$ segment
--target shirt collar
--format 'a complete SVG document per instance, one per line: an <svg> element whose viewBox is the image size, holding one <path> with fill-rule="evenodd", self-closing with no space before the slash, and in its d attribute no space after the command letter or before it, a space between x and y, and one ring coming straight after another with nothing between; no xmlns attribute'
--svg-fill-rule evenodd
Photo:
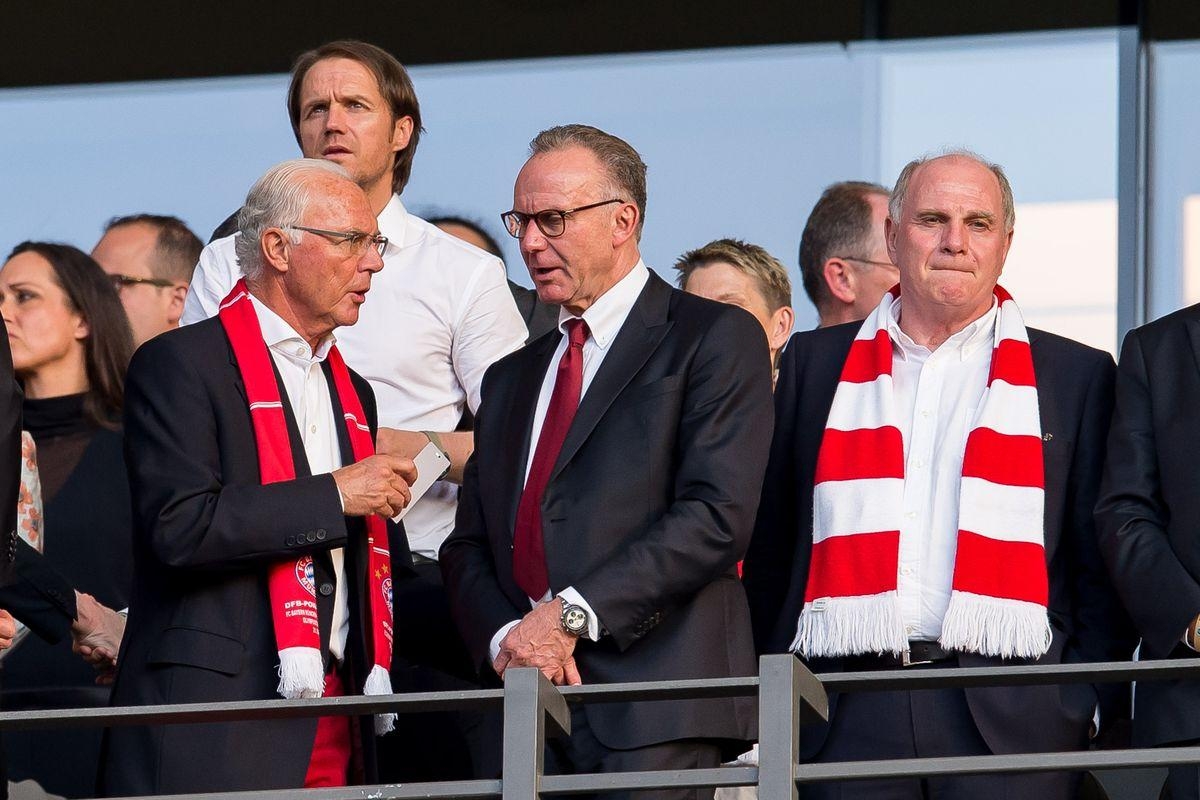
<svg viewBox="0 0 1200 800"><path fill-rule="evenodd" d="M587 323L591 337L602 350L606 350L624 323L632 307L649 279L649 269L640 258L630 272L604 293L583 313L582 317ZM577 317L564 308L560 308L558 326L560 331L565 331L564 323Z"/></svg>
<svg viewBox="0 0 1200 800"><path fill-rule="evenodd" d="M998 304L994 296L991 306L983 315L949 337L943 344L938 347L938 351L954 352L961 361L965 361L985 345L993 345L994 341L998 311ZM929 349L918 344L901 329L899 323L902 306L902 297L898 297L891 305L887 319L887 329L895 350L902 360L907 361L911 356L930 353Z"/></svg>
<svg viewBox="0 0 1200 800"><path fill-rule="evenodd" d="M390 240L384 255L390 254L394 249L397 251L405 246L409 215L398 194L394 194L377 217L377 222L380 233Z"/></svg>
<svg viewBox="0 0 1200 800"><path fill-rule="evenodd" d="M307 341L288 323L251 293L248 295L256 313L263 338L268 347L292 359L301 358L310 361L323 361L336 342L336 338L332 332L321 341L314 354L310 349Z"/></svg>

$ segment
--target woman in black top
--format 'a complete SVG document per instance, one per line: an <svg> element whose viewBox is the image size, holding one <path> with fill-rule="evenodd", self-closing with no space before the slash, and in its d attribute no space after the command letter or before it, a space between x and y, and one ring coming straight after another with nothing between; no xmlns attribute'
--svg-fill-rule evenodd
<svg viewBox="0 0 1200 800"><path fill-rule="evenodd" d="M35 438L44 507L44 556L79 591L89 593L111 608L126 608L131 587L131 508L119 426L125 372L132 352L131 332L117 293L101 267L86 254L68 245L24 242L15 248L0 270L0 308L7 330L15 372L24 389L24 426ZM28 637L3 660L3 707L7 710L35 708L107 705L108 689L96 686L93 670L66 646ZM93 795L100 736L99 729L27 731L4 739L10 780L35 779L48 791L70 797Z"/></svg>

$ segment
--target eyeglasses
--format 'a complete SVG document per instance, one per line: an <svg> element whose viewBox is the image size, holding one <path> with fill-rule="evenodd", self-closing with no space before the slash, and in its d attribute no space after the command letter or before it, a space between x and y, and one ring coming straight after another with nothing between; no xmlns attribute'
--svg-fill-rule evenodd
<svg viewBox="0 0 1200 800"><path fill-rule="evenodd" d="M156 287L165 288L175 286L174 282L164 279L138 277L121 274L109 274L108 277L115 291L119 294L124 287L136 285L148 285Z"/></svg>
<svg viewBox="0 0 1200 800"><path fill-rule="evenodd" d="M626 202L621 199L610 199L570 209L563 210L555 209L549 209L529 214L513 210L502 213L500 217L510 235L516 238L521 238L524 234L529 221L533 220L542 234L549 238L556 238L562 235L565 230L567 217L576 213L610 204Z"/></svg>
<svg viewBox="0 0 1200 800"><path fill-rule="evenodd" d="M874 266L889 267L887 268L898 269L896 265L891 262L883 262L848 256L834 256L838 259L848 261L852 261L869 265Z"/></svg>
<svg viewBox="0 0 1200 800"><path fill-rule="evenodd" d="M283 226L293 230L298 230L316 234L326 238L337 244L349 244L353 253L362 253L368 243L372 244L379 255L383 255L388 243L388 238L380 234L372 234L360 231L339 231L319 229L297 225Z"/></svg>

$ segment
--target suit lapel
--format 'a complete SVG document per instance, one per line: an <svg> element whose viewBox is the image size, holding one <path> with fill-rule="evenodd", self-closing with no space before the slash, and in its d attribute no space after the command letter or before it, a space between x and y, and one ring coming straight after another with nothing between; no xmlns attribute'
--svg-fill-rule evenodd
<svg viewBox="0 0 1200 800"><path fill-rule="evenodd" d="M550 477L551 482L571 460L616 399L654 352L672 326L668 318L669 301L672 289L652 272L650 278L611 345L612 351L607 354L579 406Z"/></svg>
<svg viewBox="0 0 1200 800"><path fill-rule="evenodd" d="M493 391L492 396L512 396L507 419L510 423L504 430L501 453L511 454L515 459L501 470L511 482L501 495L507 504L504 510L508 536L512 537L515 527L516 512L523 489L527 464L533 440L537 433L531 430L542 383L562 334L556 330L531 343L522 352L524 359L509 373L516 384L511 392Z"/></svg>

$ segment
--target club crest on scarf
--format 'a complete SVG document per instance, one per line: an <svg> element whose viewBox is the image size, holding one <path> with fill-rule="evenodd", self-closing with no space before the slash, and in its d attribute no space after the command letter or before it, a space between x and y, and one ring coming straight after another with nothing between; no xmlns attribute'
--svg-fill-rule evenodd
<svg viewBox="0 0 1200 800"><path fill-rule="evenodd" d="M889 291L863 324L851 346L837 386L818 455L814 479L812 554L803 607L791 649L804 656L832 656L889 652L899 654L909 647L898 595L899 550L906 458L893 395L891 341L887 326L900 289ZM1020 311L1006 290L998 285L994 291L998 306L992 355L985 392L965 446L958 507L958 530L949 607L944 616L940 641L943 648L1004 657L1037 657L1048 651L1051 635L1047 612L1048 584L1044 547L1044 470L1037 388L1028 336Z"/></svg>
<svg viewBox="0 0 1200 800"><path fill-rule="evenodd" d="M316 591L314 576L314 563L311 556L304 556L296 562L295 575L298 582L311 596L315 597Z"/></svg>

